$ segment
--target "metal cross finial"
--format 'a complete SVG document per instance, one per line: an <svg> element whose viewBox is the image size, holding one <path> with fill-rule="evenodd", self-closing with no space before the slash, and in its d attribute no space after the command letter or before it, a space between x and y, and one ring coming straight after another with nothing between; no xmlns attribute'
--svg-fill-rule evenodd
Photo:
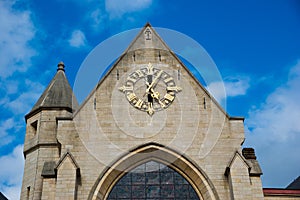
<svg viewBox="0 0 300 200"><path fill-rule="evenodd" d="M147 28L145 32L146 38L146 40L151 40L151 34L152 34L150 30L148 29Z"/></svg>

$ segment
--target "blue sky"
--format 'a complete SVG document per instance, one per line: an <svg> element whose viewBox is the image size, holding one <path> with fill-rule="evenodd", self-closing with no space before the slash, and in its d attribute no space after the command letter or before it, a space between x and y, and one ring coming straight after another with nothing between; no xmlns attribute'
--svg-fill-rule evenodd
<svg viewBox="0 0 300 200"><path fill-rule="evenodd" d="M62 60L66 66L66 74L72 86L77 72L84 59L95 46L106 39L120 32L134 28L140 28L148 21L155 27L162 27L178 31L191 37L203 46L215 62L223 78L227 94L227 112L233 116L244 116L246 139L244 146L254 147L264 173L262 177L264 187L285 187L300 174L300 122L300 92L300 3L296 0L258 0L240 1L236 0L226 1L204 1L114 0L90 0L86 1L76 0L59 0L47 1L30 0L24 1L2 0L0 4L0 107L1 111L0 122L0 191L13 199L17 199L20 191L24 163L22 152L25 129L24 115L30 110L56 72L57 63ZM217 93L217 83L210 88L215 91L215 97L220 101L225 97Z"/></svg>

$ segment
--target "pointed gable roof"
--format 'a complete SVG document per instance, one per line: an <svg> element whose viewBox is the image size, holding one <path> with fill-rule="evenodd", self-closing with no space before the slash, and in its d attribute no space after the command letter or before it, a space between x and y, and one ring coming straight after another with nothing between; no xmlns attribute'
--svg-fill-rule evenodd
<svg viewBox="0 0 300 200"><path fill-rule="evenodd" d="M176 54L166 43L156 31L148 21L141 30L131 42L129 46L125 50L112 65L110 65L108 69L106 69L104 74L98 82L96 86L81 104L74 115L75 117L79 111L80 112L81 108L85 106L85 105L98 88L104 81L106 78L113 70L122 60L126 54L140 50L145 49L151 49L164 50L169 52L174 59L178 61L178 62L196 82L201 89L207 94L219 109L231 120L244 120L244 117L236 116L230 116L222 107L219 103L210 93L200 82L195 76L192 72L181 60ZM135 58L135 53L133 55Z"/></svg>
<svg viewBox="0 0 300 200"><path fill-rule="evenodd" d="M64 64L65 63L61 62L58 65L57 73L56 74L52 80L31 110L25 117L26 119L30 116L34 114L40 109L60 109L62 108L72 112L72 108L77 107L77 102L73 94L72 88L71 87L65 75ZM75 103L75 105L72 104Z"/></svg>
<svg viewBox="0 0 300 200"><path fill-rule="evenodd" d="M297 179L296 179L285 188L287 189L292 189L299 190L300 188L300 177L299 175Z"/></svg>
<svg viewBox="0 0 300 200"><path fill-rule="evenodd" d="M236 162L236 159L239 158L243 164L244 164L246 168L248 168L249 173L251 168L251 167L244 157L241 155L239 151L236 151L231 159L228 164L225 170L225 171L224 175L227 176L229 175L230 171L230 170L235 162Z"/></svg>
<svg viewBox="0 0 300 200"><path fill-rule="evenodd" d="M149 22L145 24L145 25L141 30L139 33L131 43L125 52L125 53L139 49L144 49L148 48L159 49L170 51L172 51L170 49L156 32L152 27L150 23Z"/></svg>
<svg viewBox="0 0 300 200"><path fill-rule="evenodd" d="M5 197L7 196L4 196L0 191L0 200L9 200Z"/></svg>
<svg viewBox="0 0 300 200"><path fill-rule="evenodd" d="M81 176L80 171L79 165L77 163L74 157L71 153L72 152L67 151L60 159L54 168L54 170L56 173L57 175L57 171L61 165L65 162L67 158L70 158L71 163L72 163L74 168L76 171L76 176L79 177Z"/></svg>

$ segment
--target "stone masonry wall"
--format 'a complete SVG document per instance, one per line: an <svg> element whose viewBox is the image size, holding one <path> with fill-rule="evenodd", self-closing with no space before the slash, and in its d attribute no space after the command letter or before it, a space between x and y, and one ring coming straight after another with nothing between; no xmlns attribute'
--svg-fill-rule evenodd
<svg viewBox="0 0 300 200"><path fill-rule="evenodd" d="M161 51L162 59L161 63L157 63L157 51L154 50L140 51L135 52L136 60L132 63L132 53L128 53L97 87L75 116L73 120L75 129L83 145L73 146L73 151L80 152L76 148L86 148L91 157L95 158L98 163L94 168L97 169L90 176L89 180L83 180L81 185L85 185L85 181L92 183L95 179L94 175L99 174L110 164L112 163L123 154L140 145L151 142L155 142L171 148L182 153L196 163L202 169L207 173L208 177L212 181L218 192L220 199L229 199L230 195L228 181L224 175L225 169L233 154L237 150L241 150L241 144L244 139L243 120L238 120L230 119L201 87L170 53ZM177 85L183 88L182 92L178 93L175 100L170 107L163 111L157 112L151 118L147 113L138 110L129 104L123 93L117 89L123 85L127 75L144 66L146 62L151 62L155 67L160 68L172 75L175 79ZM74 155L80 167L87 165L85 160L89 157L78 157L75 152ZM180 71L180 79L176 79L178 70ZM117 73L119 73L119 81L117 78ZM79 187L80 193L84 193ZM203 104L205 98L205 107Z"/></svg>

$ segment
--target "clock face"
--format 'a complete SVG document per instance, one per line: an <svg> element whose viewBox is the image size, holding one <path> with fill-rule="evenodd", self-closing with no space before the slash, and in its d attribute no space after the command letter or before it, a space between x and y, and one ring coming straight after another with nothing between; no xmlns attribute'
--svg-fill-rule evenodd
<svg viewBox="0 0 300 200"><path fill-rule="evenodd" d="M166 72L160 69L154 67L149 63L147 67L142 68L135 71L128 76L125 83L119 90L124 93L126 98L131 105L137 109L146 112L151 116L156 112L165 109L171 105L175 98L176 94L181 91L181 88L177 86L172 76Z"/></svg>

